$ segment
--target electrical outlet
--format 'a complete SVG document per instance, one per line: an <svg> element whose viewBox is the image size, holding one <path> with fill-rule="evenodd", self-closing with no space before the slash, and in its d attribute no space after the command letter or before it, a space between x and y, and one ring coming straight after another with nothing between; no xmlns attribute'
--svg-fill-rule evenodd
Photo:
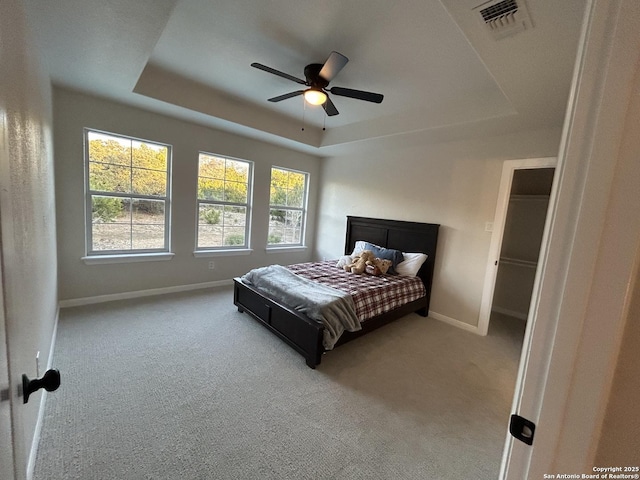
<svg viewBox="0 0 640 480"><path fill-rule="evenodd" d="M485 231L488 232L492 232L493 230L493 222L486 222L485 225Z"/></svg>
<svg viewBox="0 0 640 480"><path fill-rule="evenodd" d="M209 261L208 264L208 268L212 270L215 268L215 265L214 261Z"/></svg>

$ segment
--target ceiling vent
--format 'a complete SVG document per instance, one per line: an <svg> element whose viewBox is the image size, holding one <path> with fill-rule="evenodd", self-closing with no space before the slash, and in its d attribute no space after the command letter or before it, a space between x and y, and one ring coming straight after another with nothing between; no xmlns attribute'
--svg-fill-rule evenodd
<svg viewBox="0 0 640 480"><path fill-rule="evenodd" d="M483 3L472 10L479 12L481 21L496 40L504 38L533 27L523 0L502 0L500 1L492 1Z"/></svg>

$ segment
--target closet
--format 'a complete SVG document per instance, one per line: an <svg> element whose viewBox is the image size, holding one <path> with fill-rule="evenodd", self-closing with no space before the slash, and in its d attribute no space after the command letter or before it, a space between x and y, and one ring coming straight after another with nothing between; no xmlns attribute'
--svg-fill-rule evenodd
<svg viewBox="0 0 640 480"><path fill-rule="evenodd" d="M555 168L532 168L514 170L498 265L493 299L491 311L526 320L528 313L547 212Z"/></svg>

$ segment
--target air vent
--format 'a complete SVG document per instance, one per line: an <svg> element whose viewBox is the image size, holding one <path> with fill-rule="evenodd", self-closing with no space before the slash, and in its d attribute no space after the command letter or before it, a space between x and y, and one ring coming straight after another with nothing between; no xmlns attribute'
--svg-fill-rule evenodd
<svg viewBox="0 0 640 480"><path fill-rule="evenodd" d="M523 0L502 0L496 1L486 2L474 8L480 15L480 20L495 39L501 39L515 34L532 27L530 19Z"/></svg>

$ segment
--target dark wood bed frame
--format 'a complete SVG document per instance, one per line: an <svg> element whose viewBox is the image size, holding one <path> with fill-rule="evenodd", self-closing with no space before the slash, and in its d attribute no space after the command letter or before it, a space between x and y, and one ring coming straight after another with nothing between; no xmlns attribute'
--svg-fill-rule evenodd
<svg viewBox="0 0 640 480"><path fill-rule="evenodd" d="M383 314L369 319L362 323L362 330L355 332L344 332L335 346L340 345L363 335L405 315L416 312L423 316L428 316L439 225L422 223L348 216L344 254L351 254L356 242L362 240L381 246L407 252L418 252L429 255L418 273L426 288L426 296ZM240 312L247 312L275 334L304 356L309 367L314 368L321 363L321 356L325 351L323 344L323 324L305 316L271 298L266 296L254 287L243 282L238 276L234 281L234 303Z"/></svg>

